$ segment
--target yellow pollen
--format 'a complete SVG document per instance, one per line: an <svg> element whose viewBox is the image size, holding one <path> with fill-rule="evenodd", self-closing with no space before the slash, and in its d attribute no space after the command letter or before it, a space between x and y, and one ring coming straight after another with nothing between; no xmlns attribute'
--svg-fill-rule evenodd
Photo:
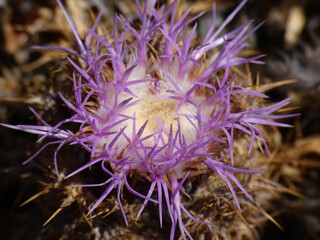
<svg viewBox="0 0 320 240"><path fill-rule="evenodd" d="M173 134L175 134L178 129L178 117L180 124L181 134L193 139L195 136L195 129L186 117L177 114L186 114L194 116L196 115L196 109L193 105L189 104L182 104L178 112L176 112L179 105L179 101L174 99L160 98L155 97L151 94L147 94L140 102L133 106L123 111L123 114L131 116L135 113L136 121L136 132L140 129L147 120L148 122L141 137L146 137L161 129L161 125L158 123L160 122L168 133L170 132L170 126L172 125ZM167 137L165 134L161 134L165 141ZM153 144L153 139L150 139L147 143ZM196 122L194 119L190 119L191 121ZM128 129L132 128L127 125Z"/></svg>

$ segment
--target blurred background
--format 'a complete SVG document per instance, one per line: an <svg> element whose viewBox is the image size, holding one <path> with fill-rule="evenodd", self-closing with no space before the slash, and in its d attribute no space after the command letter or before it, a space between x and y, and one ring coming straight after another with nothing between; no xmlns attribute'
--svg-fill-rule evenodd
<svg viewBox="0 0 320 240"><path fill-rule="evenodd" d="M265 65L251 66L252 74L260 76L261 83L279 87L267 89L267 93L273 102L289 97L293 99L290 107L303 114L299 117L287 121L296 128L281 130L283 141L279 158L287 162L284 175L279 176L278 181L287 186L291 186L304 197L298 197L286 194L274 202L276 210L272 216L284 228L283 232L269 220L260 231L260 239L288 239L295 240L320 239L320 183L319 179L320 169L320 0L250 0L227 28L231 29L253 18L256 24L266 21L254 34L250 39L250 48L258 53L268 54L263 59ZM62 62L60 53L45 53L33 50L33 46L56 45L73 48L75 44L72 37L55 0L0 0L0 122L14 124L37 124L36 120L27 106L32 106L41 110L48 120L52 122L69 114L66 107L62 105L57 92L62 91L65 96L72 95L72 89L65 88L64 78L71 73L66 62ZM63 217L56 219L55 228L41 227L59 206L59 200L52 201L52 196L63 198L63 189L56 188L49 193L43 190L53 176L52 169L44 167L53 155L53 150L48 149L34 162L25 166L20 165L41 146L36 143L36 136L0 127L0 239L72 239L62 234L65 230L62 221L67 221L73 217L72 209L65 211ZM80 34L87 30L86 26L91 24L92 15L102 12L106 22L106 28L111 27L114 13L119 12L127 17L135 15L136 6L133 1L125 0L64 0L76 23L89 22L77 25ZM198 20L198 37L204 36L208 27L207 23L211 15L213 1L193 0L178 0L180 14L192 7L191 16L203 11L209 11ZM216 1L218 23L222 21L240 1L233 0ZM75 149L64 152L63 157L83 158L85 154ZM24 201L38 193L37 197L27 204L20 206ZM290 182L284 177L291 174L297 178L290 178ZM169 4L170 1L160 1L159 4ZM74 239L81 239L81 236L74 235Z"/></svg>

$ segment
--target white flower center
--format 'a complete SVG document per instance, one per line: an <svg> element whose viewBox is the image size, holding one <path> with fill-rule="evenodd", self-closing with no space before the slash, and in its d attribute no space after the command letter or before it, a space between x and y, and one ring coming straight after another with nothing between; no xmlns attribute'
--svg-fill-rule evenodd
<svg viewBox="0 0 320 240"><path fill-rule="evenodd" d="M175 134L180 124L181 135L184 135L186 139L190 139L194 140L196 132L190 121L194 123L197 122L192 118L188 118L180 114L184 114L192 116L196 116L196 109L193 105L185 103L181 105L180 109L176 111L179 105L179 101L178 100L163 98L154 97L152 94L147 94L140 102L133 106L123 111L123 114L133 117L134 113L136 118L136 130L138 131L143 125L147 120L148 122L141 137L145 137L150 135L164 127L168 134L170 131L170 126L172 126L173 134ZM132 126L130 126L130 120L128 123L126 131L132 132ZM167 135L162 133L163 140L167 140ZM150 139L150 144L153 144L153 139ZM178 117L179 119L179 125L178 122Z"/></svg>

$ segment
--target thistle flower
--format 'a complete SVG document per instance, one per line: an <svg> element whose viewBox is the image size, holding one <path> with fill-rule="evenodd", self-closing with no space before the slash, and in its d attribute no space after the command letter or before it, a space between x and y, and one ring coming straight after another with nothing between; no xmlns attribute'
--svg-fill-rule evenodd
<svg viewBox="0 0 320 240"><path fill-rule="evenodd" d="M144 201L136 217L138 218L149 201L158 204L160 226L162 226L163 200L172 222L170 239L173 239L177 225L183 238L192 238L183 223L183 214L193 220L210 225L211 223L195 218L181 203L182 187L189 177L201 174L217 174L226 184L233 196L236 206L240 211L240 205L234 187L237 186L249 199L253 200L234 175L234 173L246 174L260 173L260 170L236 168L233 157L233 143L235 139L235 132L242 132L251 138L248 155L255 146L255 141L261 141L268 152L265 138L257 124L285 127L290 125L271 121L275 119L291 117L295 115L272 115L278 110L289 103L289 99L264 107L254 106L245 108L236 102L237 97L252 98L267 98L264 94L250 90L237 82L238 75L232 73L231 67L247 63L263 63L258 60L264 55L247 58L240 58L238 53L247 46L246 40L261 24L249 30L252 20L229 32L222 34L226 27L247 1L242 1L221 25L216 30L215 19L215 5L213 5L213 20L207 34L201 43L197 44L195 38L197 27L196 21L202 13L188 20L189 9L181 18L176 20L177 0L168 7L156 8L156 1L146 1L143 6L137 1L138 10L137 15L140 20L140 26L136 27L130 20L116 14L114 18L113 35L107 38L100 36L97 32L100 14L84 40L79 36L76 27L59 0L57 1L76 39L78 51L59 47L45 47L45 49L64 51L74 56L68 59L73 68L74 103L69 102L63 95L59 94L61 99L74 113L72 117L63 120L53 126L44 121L31 107L31 110L44 125L1 125L35 134L41 135L39 142L46 138L54 140L47 143L24 163L28 163L47 147L54 144L58 145L54 155L55 172L59 174L57 159L58 152L65 144L82 146L91 156L87 163L69 174L66 179L75 175L93 165L100 165L106 176L106 181L102 183L74 185L84 187L105 186L105 191L89 210L88 215L115 189L117 193L117 199L126 224L128 223L121 199L124 186L133 194ZM135 190L127 179L132 173L150 182L148 193L144 195ZM78 131L72 131L63 126L67 123L78 123ZM118 29L118 25L122 25L123 29ZM189 30L191 23L193 27Z"/></svg>

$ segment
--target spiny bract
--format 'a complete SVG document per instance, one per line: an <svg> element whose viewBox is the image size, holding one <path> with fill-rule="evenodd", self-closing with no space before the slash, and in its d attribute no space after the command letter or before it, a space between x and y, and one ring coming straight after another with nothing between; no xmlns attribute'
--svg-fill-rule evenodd
<svg viewBox="0 0 320 240"><path fill-rule="evenodd" d="M221 177L230 190L239 209L240 207L233 185L234 184L251 200L250 196L232 173L258 173L262 171L241 169L234 167L233 156L234 131L240 131L250 136L249 154L256 140L262 141L267 149L264 137L256 124L262 124L287 127L288 125L275 122L271 119L290 117L294 115L271 115L276 111L289 103L289 99L267 107L246 109L234 107L233 99L237 96L265 98L265 95L235 84L236 74L232 75L230 67L247 63L262 63L258 60L262 55L250 58L241 58L237 54L247 46L246 40L260 25L249 30L252 20L226 34L222 34L226 26L244 5L246 1L242 1L221 25L215 30L215 5L213 5L213 20L205 37L199 46L195 38L197 27L196 21L202 13L188 20L189 10L176 20L177 0L168 7L156 7L156 1L147 1L141 6L137 0L138 10L137 15L140 20L140 26L133 25L130 19L115 15L113 36L106 39L96 34L100 15L83 42L77 32L76 27L59 0L57 0L75 37L78 47L77 51L59 47L45 47L45 49L65 51L77 58L81 65L68 58L74 69L73 79L75 104L70 102L60 94L61 99L74 113L73 117L63 120L54 126L49 125L32 109L34 113L42 122L44 126L17 125L19 126L3 125L20 130L41 135L40 141L46 138L54 138L24 163L31 160L50 144L58 144L54 158L55 169L58 175L57 154L64 144L79 144L92 155L86 164L69 174L66 179L95 164L100 164L106 175L106 182L90 185L77 185L82 187L93 186L107 186L104 192L90 210L89 215L115 188L117 192L117 199L125 221L128 224L125 212L120 200L124 186L133 194L145 200L136 218L140 215L149 201L157 203L159 207L160 225L162 225L163 197L172 222L170 238L173 239L177 224L184 239L187 236L191 238L182 221L182 213L196 221L203 222L195 219L181 203L182 186L188 177L206 173L197 169L207 169ZM127 177L134 172L151 183L146 197L130 187ZM61 129L62 125L70 122L78 124L79 128L77 132ZM117 29L121 24L123 29Z"/></svg>

